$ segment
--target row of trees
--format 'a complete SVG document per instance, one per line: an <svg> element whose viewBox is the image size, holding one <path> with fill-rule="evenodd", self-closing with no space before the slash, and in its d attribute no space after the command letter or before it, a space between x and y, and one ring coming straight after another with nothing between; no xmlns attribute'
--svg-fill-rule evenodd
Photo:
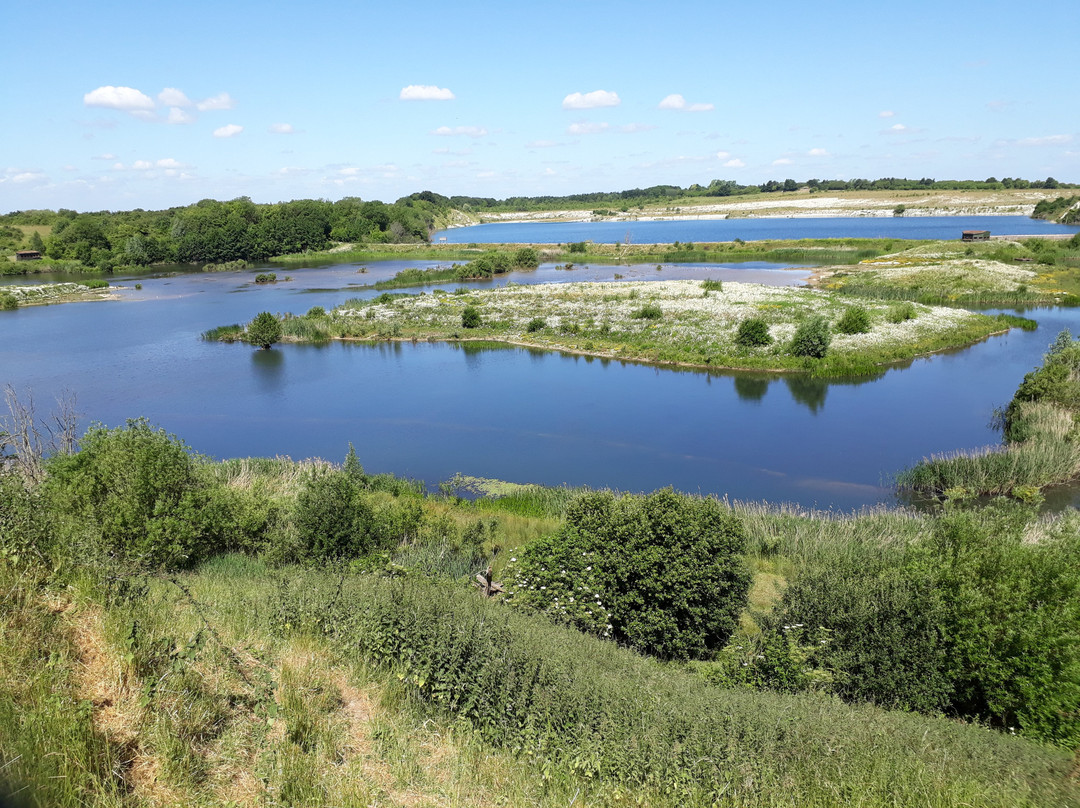
<svg viewBox="0 0 1080 808"><path fill-rule="evenodd" d="M391 204L349 197L333 203L325 200L302 200L273 204L256 204L246 197L224 202L207 199L190 206L159 211L142 211L77 213L73 210L16 212L0 217L4 234L15 225L51 227L51 233L43 239L36 229L25 244L12 242L12 248L38 249L51 258L72 261L107 271L122 265L144 266L156 263L190 263L262 260L272 256L327 248L332 241L371 243L427 242L437 215L447 206L430 201L435 195L416 194Z"/></svg>

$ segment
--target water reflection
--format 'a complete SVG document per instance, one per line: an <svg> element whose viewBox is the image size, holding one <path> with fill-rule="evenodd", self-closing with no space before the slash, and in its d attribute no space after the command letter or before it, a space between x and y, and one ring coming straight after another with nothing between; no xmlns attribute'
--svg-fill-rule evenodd
<svg viewBox="0 0 1080 808"><path fill-rule="evenodd" d="M751 376L743 374L739 374L734 377L734 389L740 400L752 402L759 402L765 396L771 380L767 377L761 376Z"/></svg>
<svg viewBox="0 0 1080 808"><path fill-rule="evenodd" d="M284 389L286 381L285 368L285 354L283 350L271 348L267 350L255 350L251 352L251 365L253 369L253 374L260 390L269 393L280 393Z"/></svg>

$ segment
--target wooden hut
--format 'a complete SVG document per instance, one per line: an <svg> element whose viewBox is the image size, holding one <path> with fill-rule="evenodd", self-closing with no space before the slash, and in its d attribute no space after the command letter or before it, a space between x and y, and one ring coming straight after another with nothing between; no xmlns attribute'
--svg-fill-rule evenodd
<svg viewBox="0 0 1080 808"><path fill-rule="evenodd" d="M962 232L962 241L985 241L990 239L990 231L986 230L966 230Z"/></svg>

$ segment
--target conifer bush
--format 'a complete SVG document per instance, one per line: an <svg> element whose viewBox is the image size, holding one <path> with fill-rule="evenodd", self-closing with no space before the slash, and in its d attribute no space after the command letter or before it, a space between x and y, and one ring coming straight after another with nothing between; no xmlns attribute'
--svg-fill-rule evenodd
<svg viewBox="0 0 1080 808"><path fill-rule="evenodd" d="M869 313L865 307L860 305L854 305L847 308L837 323L836 328L838 332L849 335L864 333L868 333L871 329L871 323Z"/></svg>

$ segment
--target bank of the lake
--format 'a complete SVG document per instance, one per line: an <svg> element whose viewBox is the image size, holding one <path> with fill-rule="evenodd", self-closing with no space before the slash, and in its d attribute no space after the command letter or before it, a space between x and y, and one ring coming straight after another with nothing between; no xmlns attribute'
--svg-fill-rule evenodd
<svg viewBox="0 0 1080 808"><path fill-rule="evenodd" d="M93 280L76 283L68 282L38 284L0 285L0 310L12 310L20 307L58 303L94 300L117 299L115 292L105 280Z"/></svg>
<svg viewBox="0 0 1080 808"><path fill-rule="evenodd" d="M617 359L707 368L805 372L822 376L873 375L883 366L937 351L965 346L1025 322L1006 315L989 316L958 309L911 304L859 303L841 295L810 289L707 281L510 285L495 289L412 295L383 295L369 300L352 299L328 314L316 311L302 317L286 317L283 323L283 337L304 343L333 339L390 340L485 340ZM816 319L827 333L820 353L799 350L798 335ZM230 341L244 337L239 329L225 328L207 332L207 338ZM748 320L760 321L761 336L751 340L742 336ZM853 329L848 321L851 316L865 320Z"/></svg>

